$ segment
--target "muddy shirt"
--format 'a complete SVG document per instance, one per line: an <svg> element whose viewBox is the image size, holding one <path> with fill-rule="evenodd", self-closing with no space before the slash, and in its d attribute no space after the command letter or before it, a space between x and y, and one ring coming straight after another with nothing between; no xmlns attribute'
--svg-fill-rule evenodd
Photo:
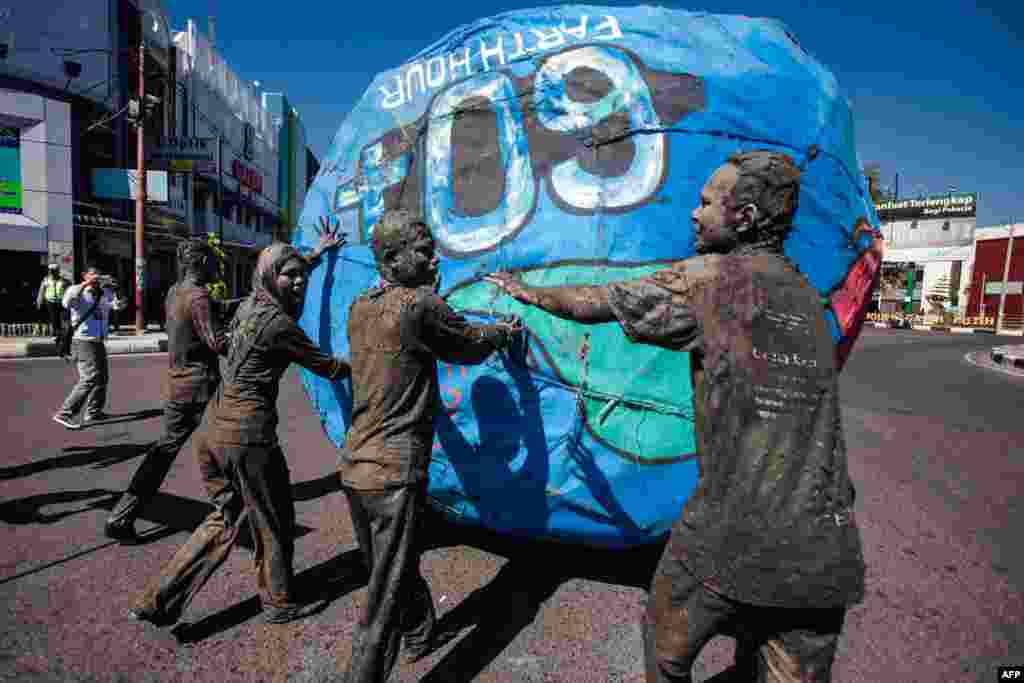
<svg viewBox="0 0 1024 683"><path fill-rule="evenodd" d="M211 440L223 444L277 444L278 415L276 405L281 377L291 363L296 363L320 376L335 380L346 367L344 362L325 353L315 346L293 319L282 313L267 312L271 307L256 308L251 298L242 303L233 323L231 347L221 386L206 415Z"/></svg>
<svg viewBox="0 0 1024 683"><path fill-rule="evenodd" d="M376 490L419 482L426 479L433 438L433 418L441 405L437 374L437 360L457 364L482 363L500 344L505 335L495 326L474 326L454 311L432 289L389 286L369 290L352 303L349 314L348 334L351 357L353 396L352 421L339 467L343 484L353 489Z"/></svg>
<svg viewBox="0 0 1024 683"><path fill-rule="evenodd" d="M711 589L744 603L790 607L826 607L853 604L863 598L864 567L859 532L853 517L854 489L849 477L840 416L835 351L818 294L783 257L767 253L748 255L707 255L688 259L643 279L607 286L612 308L626 334L635 341L691 353L700 483L673 526L672 552L680 553L679 561Z"/></svg>
<svg viewBox="0 0 1024 683"><path fill-rule="evenodd" d="M166 392L168 400L181 403L206 402L213 396L220 379L218 355L226 353L228 340L206 288L187 279L171 287L165 300L166 322L168 337L168 367Z"/></svg>

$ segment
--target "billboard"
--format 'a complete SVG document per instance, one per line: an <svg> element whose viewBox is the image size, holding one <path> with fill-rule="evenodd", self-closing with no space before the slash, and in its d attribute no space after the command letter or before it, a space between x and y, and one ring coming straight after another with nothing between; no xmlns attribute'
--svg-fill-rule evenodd
<svg viewBox="0 0 1024 683"><path fill-rule="evenodd" d="M159 165L167 164L168 170L176 172L198 172L215 173L217 169L217 156L219 152L217 139L208 137L201 138L195 137L167 137L161 139L158 145L152 148L149 153L149 158L152 163Z"/></svg>
<svg viewBox="0 0 1024 683"><path fill-rule="evenodd" d="M92 172L92 187L93 195L98 198L135 200L138 195L139 178L138 171L133 169L105 168L94 168ZM168 202L169 195L167 171L146 170L146 200L152 202Z"/></svg>
<svg viewBox="0 0 1024 683"><path fill-rule="evenodd" d="M914 199L890 200L876 203L875 207L880 220L884 222L909 220L958 218L975 218L977 193L949 193Z"/></svg>
<svg viewBox="0 0 1024 683"><path fill-rule="evenodd" d="M378 75L354 109L343 118L305 202L294 241L301 248L316 244L318 221L328 218L348 236L348 244L312 272L300 324L309 336L332 354L348 357L347 319L350 302L378 281L369 241L385 209L405 207L423 218L441 252L442 297L477 322L518 315L527 327L526 347L476 366L439 365L440 399L428 490L430 503L454 520L507 533L610 546L627 546L653 541L666 533L698 482L689 354L628 341L619 325L584 326L525 307L482 280L486 273L513 269L534 285L599 284L645 276L696 253L691 214L710 175L735 152L765 148L783 150L803 169L799 208L785 252L820 293L839 355L855 338L880 260L871 228L878 223L857 159L852 113L831 72L809 55L779 21L648 7L621 8L566 5L504 13L455 30L402 65ZM303 382L330 439L341 446L350 423L352 389L347 379L332 383L303 371Z"/></svg>
<svg viewBox="0 0 1024 683"><path fill-rule="evenodd" d="M21 161L20 154L20 130L15 127L2 127L0 131L0 213L22 214L22 207Z"/></svg>

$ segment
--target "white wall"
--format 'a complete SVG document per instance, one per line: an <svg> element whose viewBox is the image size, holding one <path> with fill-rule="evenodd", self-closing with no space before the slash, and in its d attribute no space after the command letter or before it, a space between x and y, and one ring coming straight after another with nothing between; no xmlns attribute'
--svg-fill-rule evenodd
<svg viewBox="0 0 1024 683"><path fill-rule="evenodd" d="M21 161L21 181L23 189L22 214L0 214L0 249L60 254L65 253L73 241L71 123L70 104L27 93L0 89L0 122L21 129L20 157ZM69 276L74 264L62 264Z"/></svg>
<svg viewBox="0 0 1024 683"><path fill-rule="evenodd" d="M116 95L116 81L109 81L117 75L116 59L105 52L94 52L65 57L59 54L54 54L53 50L110 50L113 25L111 9L115 4L109 0L9 0L0 6L4 18L0 23L0 42L7 43L9 51L8 59L0 61L0 73L64 90L67 81L63 66L64 59L71 59L83 65L81 75L72 81L68 89L72 93L84 92L83 96L96 102L105 102L110 95ZM98 83L104 83L86 91L89 87Z"/></svg>

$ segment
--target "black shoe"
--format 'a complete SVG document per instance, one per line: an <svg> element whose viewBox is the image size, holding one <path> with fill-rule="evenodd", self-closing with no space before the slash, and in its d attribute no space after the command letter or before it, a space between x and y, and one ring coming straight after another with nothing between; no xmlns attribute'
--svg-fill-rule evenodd
<svg viewBox="0 0 1024 683"><path fill-rule="evenodd" d="M111 419L113 417L109 414L101 411L92 415L86 416L83 420L83 424L106 421Z"/></svg>
<svg viewBox="0 0 1024 683"><path fill-rule="evenodd" d="M73 416L65 413L57 413L52 418L54 421L68 429L76 430L80 427L73 422Z"/></svg>
<svg viewBox="0 0 1024 683"><path fill-rule="evenodd" d="M169 615L140 608L136 607L128 609L129 615L136 620L148 623L158 627L166 627L173 626L178 620L178 616L174 615Z"/></svg>
<svg viewBox="0 0 1024 683"><path fill-rule="evenodd" d="M308 603L291 605L284 607L269 607L265 613L264 622L271 624L283 624L287 623L311 616L323 610L327 605L327 600L321 599Z"/></svg>
<svg viewBox="0 0 1024 683"><path fill-rule="evenodd" d="M404 664L413 664L423 659L431 654L438 649L438 640L432 632L423 643L416 644L415 646L408 644L403 641L403 646L400 658Z"/></svg>
<svg viewBox="0 0 1024 683"><path fill-rule="evenodd" d="M104 532L107 538L119 541L123 544L130 545L138 544L141 541L135 531L133 522L121 523L107 521L104 528Z"/></svg>

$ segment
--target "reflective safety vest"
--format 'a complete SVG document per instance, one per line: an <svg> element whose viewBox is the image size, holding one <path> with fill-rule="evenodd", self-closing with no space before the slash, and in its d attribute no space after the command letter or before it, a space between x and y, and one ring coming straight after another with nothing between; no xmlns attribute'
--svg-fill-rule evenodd
<svg viewBox="0 0 1024 683"><path fill-rule="evenodd" d="M46 301L51 302L61 302L67 284L63 278L54 279L49 277L44 278L45 288L44 296Z"/></svg>

